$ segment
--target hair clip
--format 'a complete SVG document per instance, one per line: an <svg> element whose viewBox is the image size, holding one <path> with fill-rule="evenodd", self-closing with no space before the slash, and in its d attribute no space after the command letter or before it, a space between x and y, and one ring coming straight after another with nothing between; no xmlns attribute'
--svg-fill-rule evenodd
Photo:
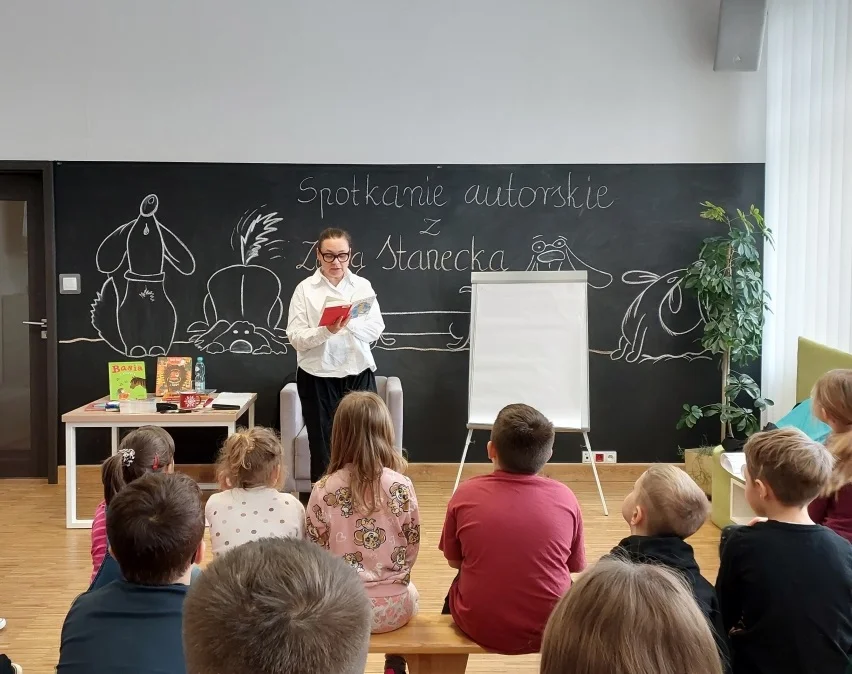
<svg viewBox="0 0 852 674"><path fill-rule="evenodd" d="M152 470L157 471L160 465L158 455L155 454L154 457L152 466Z"/></svg>
<svg viewBox="0 0 852 674"><path fill-rule="evenodd" d="M128 467L133 464L135 457L135 450L131 448L120 449L119 453L120 453L123 466Z"/></svg>

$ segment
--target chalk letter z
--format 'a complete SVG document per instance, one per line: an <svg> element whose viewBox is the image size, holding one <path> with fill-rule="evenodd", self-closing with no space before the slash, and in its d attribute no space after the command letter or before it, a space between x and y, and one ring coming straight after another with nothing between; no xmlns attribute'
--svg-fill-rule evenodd
<svg viewBox="0 0 852 674"><path fill-rule="evenodd" d="M440 232L438 231L434 232L430 230L442 220L440 219L424 218L424 222L430 223L426 229L419 232L421 234L428 234L433 236L437 236Z"/></svg>

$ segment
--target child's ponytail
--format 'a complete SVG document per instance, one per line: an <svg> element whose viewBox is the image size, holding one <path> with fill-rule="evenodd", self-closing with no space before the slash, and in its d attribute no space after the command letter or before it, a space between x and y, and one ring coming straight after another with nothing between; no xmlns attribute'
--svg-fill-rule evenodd
<svg viewBox="0 0 852 674"><path fill-rule="evenodd" d="M101 473L104 490L104 499L106 504L109 505L113 497L126 486L126 481L124 477L121 454L117 453L105 461L102 465Z"/></svg>
<svg viewBox="0 0 852 674"><path fill-rule="evenodd" d="M812 402L814 414L832 428L832 432L826 442L826 446L835 457L835 464L830 480L822 492L822 496L830 496L846 485L852 483L852 369L835 369L824 374L815 384L812 393Z"/></svg>
<svg viewBox="0 0 852 674"><path fill-rule="evenodd" d="M852 429L837 433L832 433L826 442L826 446L834 456L835 462L830 480L822 492L822 496L830 496L834 494L846 485L852 483Z"/></svg>
<svg viewBox="0 0 852 674"><path fill-rule="evenodd" d="M283 475L283 451L277 435L270 429L262 427L255 427L250 429L240 429L228 437L221 448L217 463L217 476L220 486L224 490L233 488L278 487Z"/></svg>

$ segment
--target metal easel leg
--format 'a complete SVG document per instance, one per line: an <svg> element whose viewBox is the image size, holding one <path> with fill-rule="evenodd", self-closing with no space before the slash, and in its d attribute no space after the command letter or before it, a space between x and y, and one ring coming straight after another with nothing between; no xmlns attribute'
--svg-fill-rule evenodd
<svg viewBox="0 0 852 674"><path fill-rule="evenodd" d="M603 508L604 513L607 517L609 515L606 501L602 489L594 459L587 432L583 432L586 447L592 459L591 466Z"/></svg>
<svg viewBox="0 0 852 674"><path fill-rule="evenodd" d="M467 451L472 437L472 429L468 429L467 436L457 476L453 489L453 493L457 490L461 477L466 458Z"/></svg>

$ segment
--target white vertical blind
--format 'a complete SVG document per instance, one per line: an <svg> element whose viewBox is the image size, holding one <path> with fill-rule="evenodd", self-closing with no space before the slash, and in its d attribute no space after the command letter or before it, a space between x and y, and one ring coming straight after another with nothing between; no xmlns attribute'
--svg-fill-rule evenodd
<svg viewBox="0 0 852 674"><path fill-rule="evenodd" d="M777 238L774 251L768 248L765 257L765 283L770 294L773 313L767 316L763 353L763 392L776 401L767 418L775 421L795 404L796 341L800 335L845 351L852 351L852 44L852 0L773 0L769 7L766 54L767 85L766 220Z"/></svg>

